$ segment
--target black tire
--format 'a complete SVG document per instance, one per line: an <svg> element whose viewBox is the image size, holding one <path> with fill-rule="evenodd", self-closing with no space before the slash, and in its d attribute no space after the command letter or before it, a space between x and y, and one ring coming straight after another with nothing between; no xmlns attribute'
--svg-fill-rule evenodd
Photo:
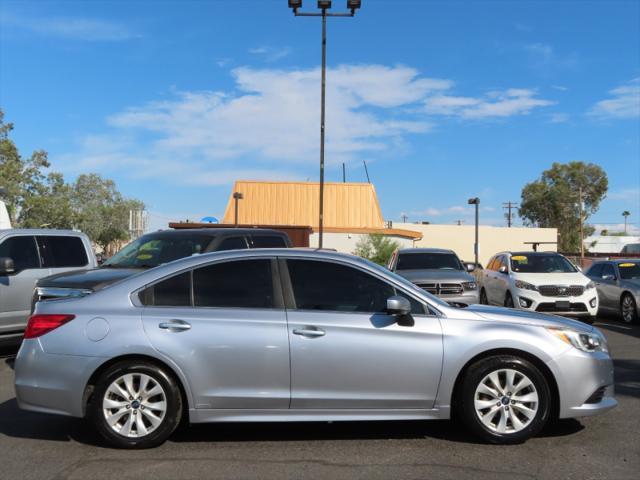
<svg viewBox="0 0 640 480"><path fill-rule="evenodd" d="M625 323L632 324L638 322L638 315L637 306L635 300L632 295L628 293L624 293L621 298L620 303L620 313L622 318ZM630 309L626 311L625 309Z"/></svg>
<svg viewBox="0 0 640 480"><path fill-rule="evenodd" d="M480 304L484 305L488 305L488 299L486 293L486 291L483 287L480 292L480 298L479 300Z"/></svg>
<svg viewBox="0 0 640 480"><path fill-rule="evenodd" d="M549 386L543 374L531 363L524 359L515 356L505 355L500 355L479 360L468 368L462 381L460 402L461 418L469 429L476 435L489 443L498 444L516 444L521 443L539 433L548 421L551 410L551 395ZM491 373L507 369L516 371L519 379L521 374L531 381L538 397L535 414L521 430L517 430L512 416L518 414L518 420L526 418L520 413L521 411L509 403L512 393L506 391L503 398L507 398L507 405L500 401L500 406L496 405L498 409L492 418L496 419L503 415L507 416L506 425L507 431L499 433L496 428L489 428L480 418L480 414L490 414L490 410L494 409L493 405L485 410L476 410L475 404L476 396L476 390L479 386ZM528 407L533 409L534 404L529 402ZM512 431L508 431L509 425Z"/></svg>
<svg viewBox="0 0 640 480"><path fill-rule="evenodd" d="M151 448L159 445L166 441L179 425L183 412L182 398L180 388L172 375L152 363L141 361L124 361L115 364L108 368L99 378L96 382L94 391L88 409L87 418L102 437L112 446L119 448L138 449ZM117 379L127 374L144 375L149 377L162 388L165 397L166 407L162 420L149 434L138 437L132 437L123 435L114 430L108 423L103 408L103 400L108 389ZM139 409L136 413L143 413ZM145 409L141 406L136 408Z"/></svg>
<svg viewBox="0 0 640 480"><path fill-rule="evenodd" d="M508 308L515 308L515 306L512 295L511 294L509 291L507 291L504 303L504 306Z"/></svg>

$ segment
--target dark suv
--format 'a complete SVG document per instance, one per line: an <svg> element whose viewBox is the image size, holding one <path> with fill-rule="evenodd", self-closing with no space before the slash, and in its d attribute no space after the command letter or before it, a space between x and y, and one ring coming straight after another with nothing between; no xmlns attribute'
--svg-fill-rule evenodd
<svg viewBox="0 0 640 480"><path fill-rule="evenodd" d="M216 251L255 248L287 248L292 246L289 238L285 233L274 230L260 229L221 229L206 228L202 229L166 230L144 235L126 246L101 266L93 269L67 272L43 278L37 281L33 302L56 298L87 295L108 285L133 275L141 271L182 258L194 255Z"/></svg>

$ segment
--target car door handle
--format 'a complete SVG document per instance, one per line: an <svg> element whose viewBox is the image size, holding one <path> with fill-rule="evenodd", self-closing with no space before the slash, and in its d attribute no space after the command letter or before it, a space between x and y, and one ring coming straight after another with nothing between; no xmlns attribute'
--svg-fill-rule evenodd
<svg viewBox="0 0 640 480"><path fill-rule="evenodd" d="M312 337L320 337L325 335L326 333L325 331L320 329L314 328L303 328L299 329L294 329L293 332L294 334L303 336Z"/></svg>
<svg viewBox="0 0 640 480"><path fill-rule="evenodd" d="M168 322L163 322L158 325L159 328L171 331L185 331L191 329L191 324L185 321L179 320L172 320Z"/></svg>

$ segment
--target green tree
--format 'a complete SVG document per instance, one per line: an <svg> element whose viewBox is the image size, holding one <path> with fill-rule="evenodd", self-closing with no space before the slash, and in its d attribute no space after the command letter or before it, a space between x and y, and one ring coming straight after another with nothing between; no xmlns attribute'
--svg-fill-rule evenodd
<svg viewBox="0 0 640 480"><path fill-rule="evenodd" d="M559 233L558 247L560 251L569 252L576 252L580 250L580 196L582 200L582 219L583 223L597 210L608 189L608 182L607 175L600 166L594 164L575 161L564 164L554 162L551 168L543 172L541 178L526 185L522 190L519 214L523 218L525 225L535 225L541 227L557 228ZM593 233L594 228L588 225L584 226L584 238Z"/></svg>
<svg viewBox="0 0 640 480"><path fill-rule="evenodd" d="M387 265L390 259L392 254L399 246L398 242L392 240L381 234L370 234L361 237L357 243L354 254L372 261L380 265Z"/></svg>

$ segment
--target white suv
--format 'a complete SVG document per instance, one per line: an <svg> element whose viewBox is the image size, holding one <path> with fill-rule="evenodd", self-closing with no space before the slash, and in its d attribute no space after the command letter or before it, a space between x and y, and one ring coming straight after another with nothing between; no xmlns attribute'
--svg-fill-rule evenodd
<svg viewBox="0 0 640 480"><path fill-rule="evenodd" d="M480 302L485 304L502 305L512 308L570 316L595 317L598 309L598 296L593 282L583 274L565 256L552 252L501 252L492 257L482 274Z"/></svg>

